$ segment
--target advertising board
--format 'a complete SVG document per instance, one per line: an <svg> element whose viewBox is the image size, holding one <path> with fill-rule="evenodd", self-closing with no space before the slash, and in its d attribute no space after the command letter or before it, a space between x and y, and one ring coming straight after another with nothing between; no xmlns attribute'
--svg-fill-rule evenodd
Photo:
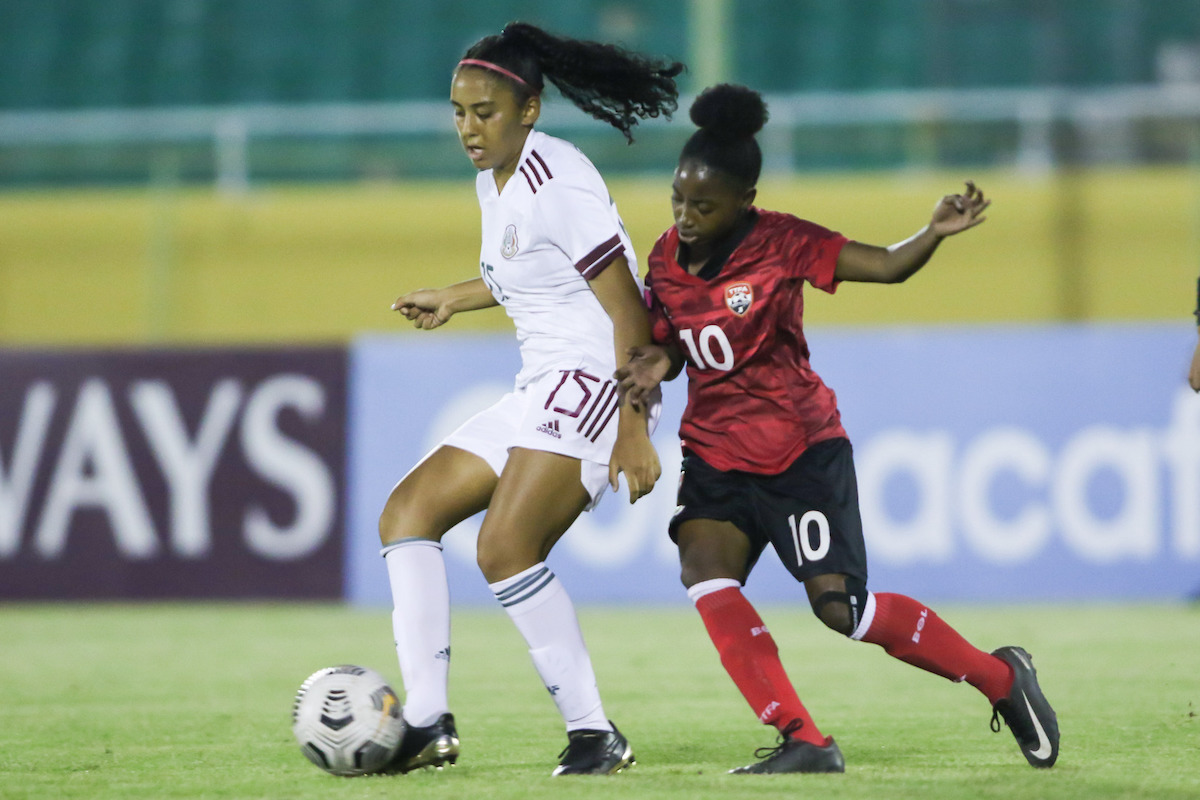
<svg viewBox="0 0 1200 800"><path fill-rule="evenodd" d="M266 350L230 349L190 350L0 351L0 599L321 598L342 596L345 423L345 352L340 347Z"/></svg>
<svg viewBox="0 0 1200 800"><path fill-rule="evenodd" d="M1179 598L1200 590L1200 401L1183 380L1196 333L1190 326L1154 325L975 327L809 331L813 365L838 395L843 421L854 444L872 587L932 599L1017 602L1023 601ZM353 602L389 604L386 576L378 553L377 518L390 489L444 434L509 389L518 367L517 344L507 337L464 337L441 331L417 336L362 339L353 348L350 410L347 594ZM663 418L655 438L665 473L655 491L631 507L625 495L608 497L595 512L581 516L548 559L577 602L684 602L674 547L664 532L674 506L680 456L676 430L685 399L682 378L665 387ZM477 518L446 535L445 548L455 602L493 602L473 559ZM748 586L752 597L782 601L799 600L803 592L771 557L763 557Z"/></svg>

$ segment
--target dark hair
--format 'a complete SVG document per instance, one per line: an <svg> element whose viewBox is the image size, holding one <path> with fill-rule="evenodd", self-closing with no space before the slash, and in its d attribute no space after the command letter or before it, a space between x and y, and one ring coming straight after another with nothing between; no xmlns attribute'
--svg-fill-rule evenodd
<svg viewBox="0 0 1200 800"><path fill-rule="evenodd" d="M693 134L684 146L680 156L680 163L687 159L695 159L742 182L748 187L756 185L762 166L762 153L755 137L769 119L766 103L758 92L740 85L720 84L706 89L694 100L689 112L690 118L700 129Z"/></svg>
<svg viewBox="0 0 1200 800"><path fill-rule="evenodd" d="M617 128L632 142L631 130L640 119L662 115L669 118L677 107L678 90L674 78L684 70L684 64L633 53L614 45L555 36L529 23L512 22L499 34L485 37L468 49L463 58L487 61L518 75L526 86L506 77L521 100L542 91L546 77L575 105L590 115Z"/></svg>

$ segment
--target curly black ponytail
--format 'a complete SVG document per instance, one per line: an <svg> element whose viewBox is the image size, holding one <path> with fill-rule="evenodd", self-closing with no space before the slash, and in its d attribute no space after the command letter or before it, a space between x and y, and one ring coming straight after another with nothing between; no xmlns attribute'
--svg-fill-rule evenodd
<svg viewBox="0 0 1200 800"><path fill-rule="evenodd" d="M764 127L768 117L767 106L760 94L744 86L721 84L704 90L694 101L689 112L690 118L700 129L691 136L681 152L680 163L688 159L693 159L726 173L752 188L756 184L762 168L762 152L754 136Z"/></svg>
<svg viewBox="0 0 1200 800"><path fill-rule="evenodd" d="M590 115L617 128L632 143L631 129L642 119L670 115L677 109L678 89L674 79L685 69L684 64L634 53L614 45L555 36L529 23L512 22L500 34L485 37L468 49L463 59L487 62L515 75L520 80L509 79L520 99L544 90L544 80L548 79L575 105Z"/></svg>

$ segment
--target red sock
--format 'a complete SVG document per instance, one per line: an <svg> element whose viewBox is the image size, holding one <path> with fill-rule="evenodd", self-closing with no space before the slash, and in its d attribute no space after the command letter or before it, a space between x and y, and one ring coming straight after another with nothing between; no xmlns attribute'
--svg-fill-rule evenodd
<svg viewBox="0 0 1200 800"><path fill-rule="evenodd" d="M861 640L882 646L888 654L909 664L957 682L964 680L981 691L993 703L1007 695L1012 683L1012 670L1004 661L976 648L931 610L910 597L891 593L874 593L875 603L874 618Z"/></svg>
<svg viewBox="0 0 1200 800"><path fill-rule="evenodd" d="M799 699L779 659L777 646L754 608L737 587L729 587L700 597L695 603L726 670L761 721L783 731L797 720L802 722L801 728L791 732L791 737L823 746L826 742L806 709Z"/></svg>

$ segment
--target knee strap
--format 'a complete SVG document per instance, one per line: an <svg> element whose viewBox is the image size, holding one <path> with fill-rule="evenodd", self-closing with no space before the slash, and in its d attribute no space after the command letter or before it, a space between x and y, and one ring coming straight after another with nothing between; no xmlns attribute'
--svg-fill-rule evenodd
<svg viewBox="0 0 1200 800"><path fill-rule="evenodd" d="M848 612L847 629L837 626L830 626L847 636L852 635L858 627L866 607L868 594L865 582L853 577L848 576L845 581L847 592L827 591L818 596L812 603L813 613L824 621L822 612L826 606L832 603L839 603L845 606Z"/></svg>

